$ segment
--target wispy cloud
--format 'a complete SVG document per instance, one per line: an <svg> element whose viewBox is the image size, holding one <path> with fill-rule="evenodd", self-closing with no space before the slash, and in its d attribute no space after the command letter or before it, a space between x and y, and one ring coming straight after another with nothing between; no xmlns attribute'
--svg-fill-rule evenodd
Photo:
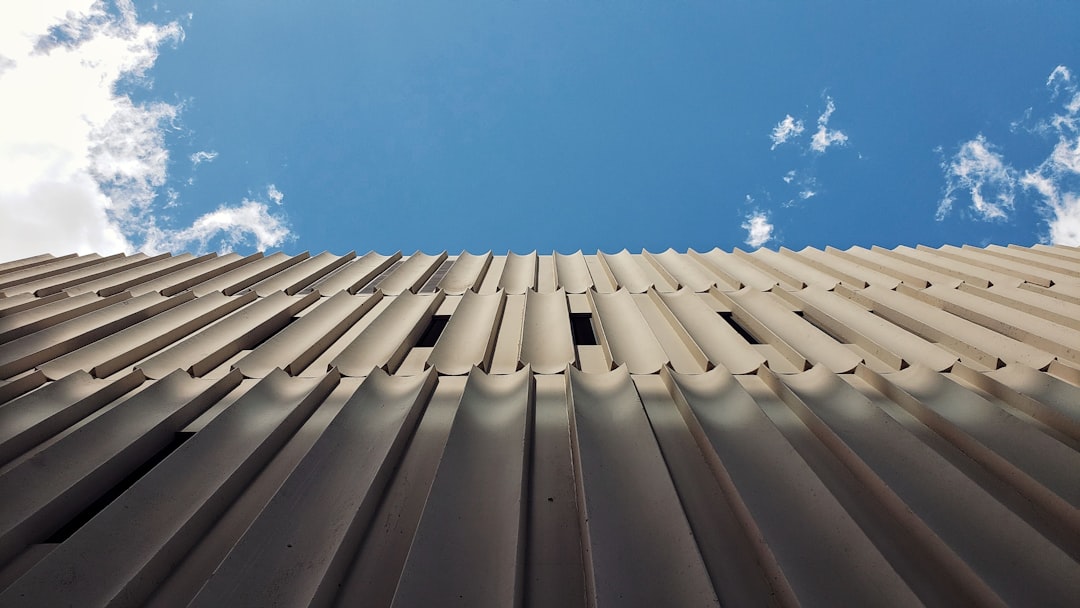
<svg viewBox="0 0 1080 608"><path fill-rule="evenodd" d="M271 214L267 205L263 202L244 198L239 205L230 206L224 205L209 213L202 215L189 227L179 230L161 230L153 226L147 231L148 249L163 251L186 249L201 251L215 250L221 253L230 252L240 246L253 247L258 250L264 250L278 245L290 237L291 231L284 219L280 216Z"/></svg>
<svg viewBox="0 0 1080 608"><path fill-rule="evenodd" d="M796 170L789 170L782 178L784 182L790 184L795 179L796 175Z"/></svg>
<svg viewBox="0 0 1080 608"><path fill-rule="evenodd" d="M790 138L799 136L805 129L803 121L797 120L790 115L786 115L773 129L770 136L773 143L771 149L775 149L778 146L787 142Z"/></svg>
<svg viewBox="0 0 1080 608"><path fill-rule="evenodd" d="M826 108L817 118L817 129L811 137L809 150L823 154L831 146L845 146L849 140L848 135L839 129L829 129L828 125L836 109L836 105L831 96L825 96ZM772 128L770 138L773 143L770 149L775 149L781 145L797 139L805 130L804 121L788 114Z"/></svg>
<svg viewBox="0 0 1080 608"><path fill-rule="evenodd" d="M267 188L267 197L277 205L282 205L284 198L284 194L273 184L269 184Z"/></svg>
<svg viewBox="0 0 1080 608"><path fill-rule="evenodd" d="M158 24L140 21L131 0L118 0L110 4L88 0L60 0L48 3L28 2L0 19L0 162L5 177L0 182L0 260L42 253L156 251L169 242L169 249L183 249L212 240L182 238L197 226L215 225L203 219L219 213L220 209L197 220L190 228L173 228L158 209L171 204L182 204L166 188L169 153L164 137L175 125L182 106L163 102L137 102L122 91L149 84L147 74L156 61L161 45L181 43L184 34L179 22ZM226 247L236 231L246 231L260 244L276 246L289 236L288 231L266 230L267 222L245 201L235 207L237 222L218 231Z"/></svg>
<svg viewBox="0 0 1080 608"><path fill-rule="evenodd" d="M1074 191L1063 190L1054 175L1046 176L1041 169L1025 173L1021 180L1022 185L1035 191L1041 196L1050 213L1048 220L1048 233L1044 239L1050 243L1076 246L1080 244L1080 194Z"/></svg>
<svg viewBox="0 0 1080 608"><path fill-rule="evenodd" d="M747 233L747 237L744 242L749 246L753 248L759 248L773 239L774 226L771 222L767 212L759 211L755 211L748 214L741 226Z"/></svg>
<svg viewBox="0 0 1080 608"><path fill-rule="evenodd" d="M941 221L952 210L958 191L967 191L972 202L971 208L976 218L983 220L995 220L1006 219L1013 209L1017 182L1017 174L980 132L974 139L962 143L957 153L949 160L943 161L942 166L946 179L946 185L943 197L939 202L936 218Z"/></svg>
<svg viewBox="0 0 1080 608"><path fill-rule="evenodd" d="M218 157L218 152L214 151L197 151L189 156L193 166L197 166L205 162L211 162Z"/></svg>
<svg viewBox="0 0 1080 608"><path fill-rule="evenodd" d="M1057 141L1048 157L1034 169L1027 171L1021 179L1021 184L1037 193L1047 212L1049 232L1046 239L1053 243L1071 245L1080 245L1080 129L1077 124L1080 119L1080 87L1071 77L1069 69L1065 66L1057 66L1048 78L1047 86L1051 88L1052 99L1058 99L1063 95L1067 98L1062 107L1065 113L1056 113L1051 121Z"/></svg>
<svg viewBox="0 0 1080 608"><path fill-rule="evenodd" d="M1059 65L1052 70L1046 82L1051 101L1060 101L1061 105L1046 118L1037 120L1034 129L1026 129L1027 133L1053 138L1054 142L1045 159L1031 169L1017 170L980 134L974 139L963 143L952 158L942 163L946 181L945 191L937 213L937 219L942 220L954 205L958 192L966 191L971 199L971 209L979 219L1005 219L1014 208L1016 198L1022 193L1030 193L1035 199L1036 210L1046 218L1048 230L1042 237L1044 241L1055 244L1080 245L1080 88L1067 66Z"/></svg>
<svg viewBox="0 0 1080 608"><path fill-rule="evenodd" d="M1051 89L1055 96L1059 93L1062 85L1067 87L1071 82L1071 73L1068 67L1063 65L1058 65L1049 75L1046 82L1046 86Z"/></svg>
<svg viewBox="0 0 1080 608"><path fill-rule="evenodd" d="M843 132L839 130L832 130L828 128L828 124L832 115L836 109L835 103L831 97L826 97L827 103L826 109L818 118L817 122L818 128L812 137L811 144L811 149L820 153L824 153L830 146L835 145L844 146L848 141L848 136Z"/></svg>

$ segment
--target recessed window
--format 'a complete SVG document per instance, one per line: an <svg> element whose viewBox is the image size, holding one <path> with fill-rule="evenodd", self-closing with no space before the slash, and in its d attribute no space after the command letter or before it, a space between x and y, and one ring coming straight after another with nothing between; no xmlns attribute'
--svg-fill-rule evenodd
<svg viewBox="0 0 1080 608"><path fill-rule="evenodd" d="M570 313L570 324L573 342L576 346L589 345L597 345L598 343L592 324L592 317L591 313Z"/></svg>
<svg viewBox="0 0 1080 608"><path fill-rule="evenodd" d="M63 542L100 512L163 460L174 452L193 436L193 432L179 432L174 435L173 440L105 493L53 533L45 542L51 544Z"/></svg>
<svg viewBox="0 0 1080 608"><path fill-rule="evenodd" d="M433 274L425 283L418 293L436 293L438 285L446 275L454 264L454 260L445 260Z"/></svg>
<svg viewBox="0 0 1080 608"><path fill-rule="evenodd" d="M439 338L450 320L450 315L433 315L427 327L417 343L416 347L434 347Z"/></svg>
<svg viewBox="0 0 1080 608"><path fill-rule="evenodd" d="M723 319L742 337L750 344L763 344L759 340L737 321L734 317L732 312L721 311L717 313Z"/></svg>
<svg viewBox="0 0 1080 608"><path fill-rule="evenodd" d="M366 285L355 293L364 294L370 294L374 293L382 282L400 266L404 263L405 259L398 259Z"/></svg>

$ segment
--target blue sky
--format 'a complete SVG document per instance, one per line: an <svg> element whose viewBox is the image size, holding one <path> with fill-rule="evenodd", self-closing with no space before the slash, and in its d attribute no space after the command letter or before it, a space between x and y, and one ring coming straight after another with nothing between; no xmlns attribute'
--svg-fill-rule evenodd
<svg viewBox="0 0 1080 608"><path fill-rule="evenodd" d="M43 7L2 9L16 25L0 26L0 160L19 184L0 188L0 210L7 226L0 258L81 249L350 251L595 251L868 245L1055 242L1080 245L1080 3L994 0L945 2L605 2L591 1L235 3L163 0L101 4L59 0ZM86 136L40 134L53 124L85 124ZM81 81L84 87L55 91L36 83ZM39 101L49 94L69 100L57 108Z"/></svg>

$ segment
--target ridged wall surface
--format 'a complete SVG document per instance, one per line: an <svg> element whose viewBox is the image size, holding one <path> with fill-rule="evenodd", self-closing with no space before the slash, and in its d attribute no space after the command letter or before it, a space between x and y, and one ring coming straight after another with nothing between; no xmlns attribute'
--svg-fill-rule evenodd
<svg viewBox="0 0 1080 608"><path fill-rule="evenodd" d="M0 606L777 606L1076 606L1080 593L1080 248L1012 246L686 253L386 255L42 256L0 264Z"/></svg>

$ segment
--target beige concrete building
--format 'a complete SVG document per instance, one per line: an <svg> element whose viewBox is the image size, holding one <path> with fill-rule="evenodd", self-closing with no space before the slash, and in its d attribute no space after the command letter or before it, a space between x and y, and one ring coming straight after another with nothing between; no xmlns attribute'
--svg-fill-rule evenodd
<svg viewBox="0 0 1080 608"><path fill-rule="evenodd" d="M556 606L1076 606L1080 589L1080 248L941 247L573 255L406 255L40 256L0 265L0 606Z"/></svg>

